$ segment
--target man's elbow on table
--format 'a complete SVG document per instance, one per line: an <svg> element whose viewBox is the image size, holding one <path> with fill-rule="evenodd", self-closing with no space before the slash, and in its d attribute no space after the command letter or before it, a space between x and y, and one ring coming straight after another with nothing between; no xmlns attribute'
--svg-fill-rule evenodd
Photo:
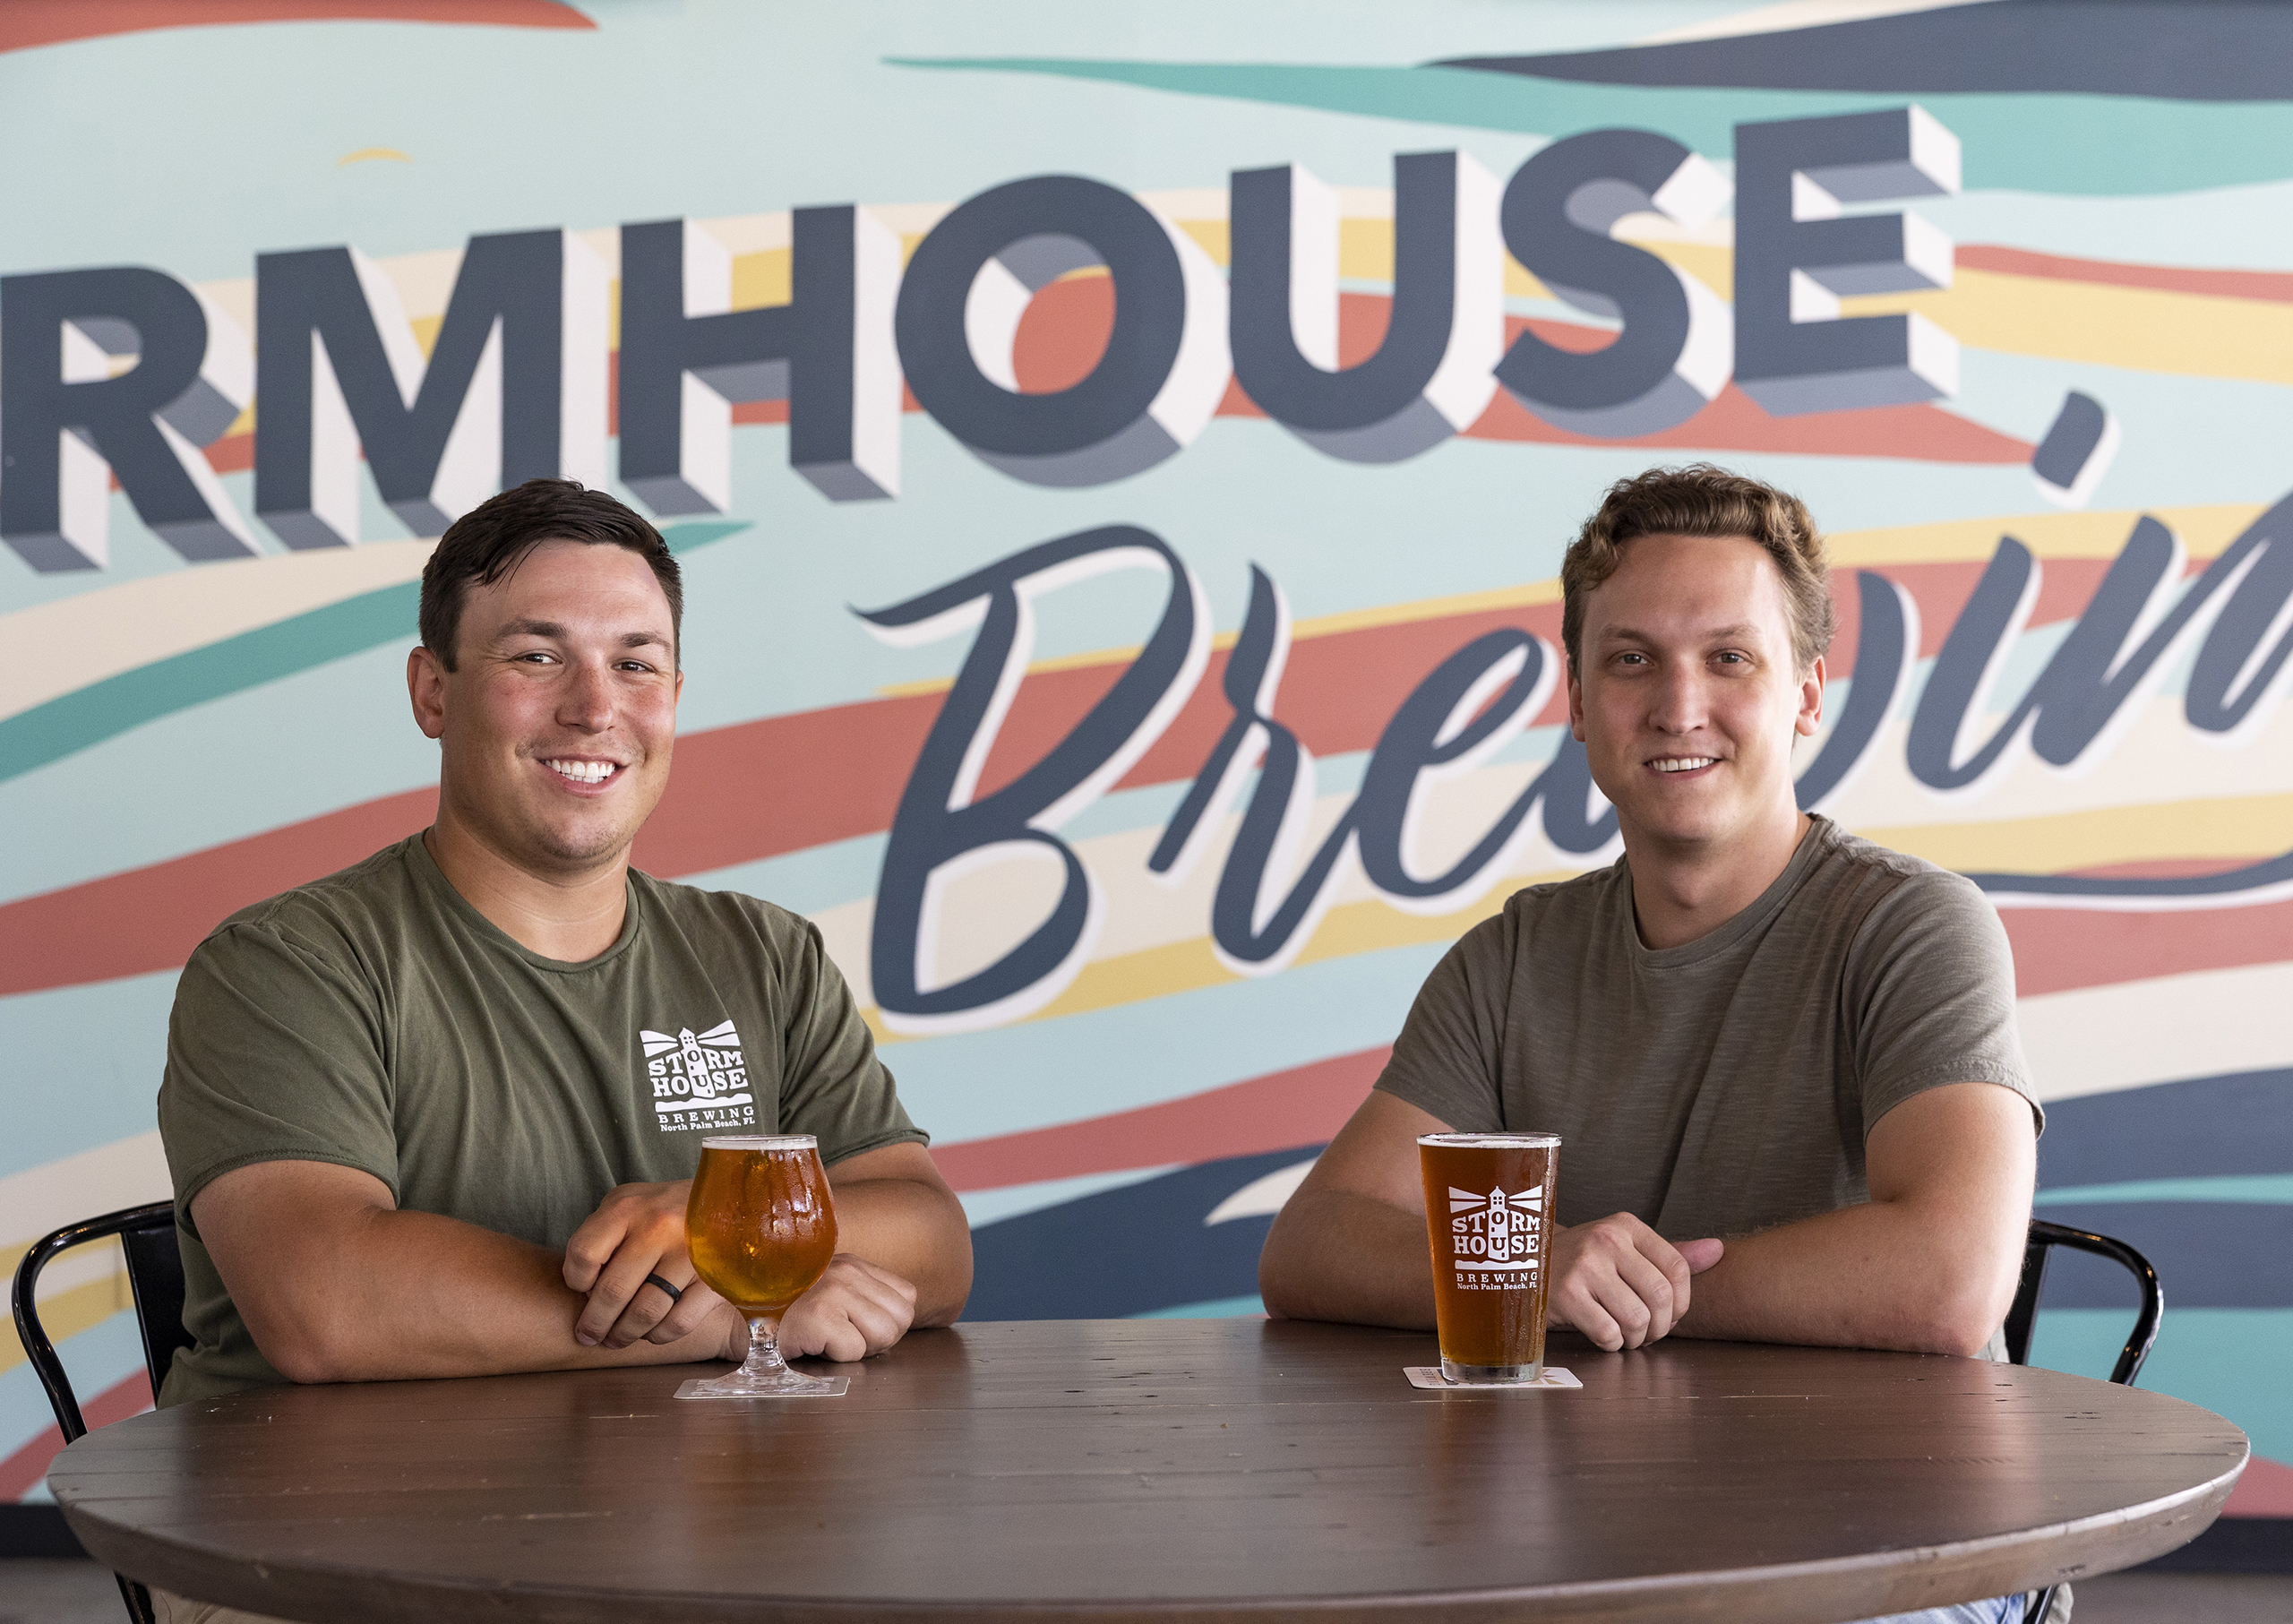
<svg viewBox="0 0 2293 1624"><path fill-rule="evenodd" d="M1902 1351L1938 1353L1972 1358L1982 1353L2004 1321L2006 1304L1996 1302L1995 1293L1972 1289L1971 1283L1962 1288L1929 1293L1922 1312L1904 1325L1902 1336L1892 1341Z"/></svg>
<svg viewBox="0 0 2293 1624"><path fill-rule="evenodd" d="M271 1368L293 1383L325 1383L374 1379L392 1341L389 1312L377 1307L378 1280L364 1259L374 1226L396 1210L387 1187L369 1173L332 1164L280 1161L248 1164L220 1175L200 1190L192 1202L193 1223L257 1349Z"/></svg>
<svg viewBox="0 0 2293 1624"><path fill-rule="evenodd" d="M1915 1097L1880 1119L1868 1144L1873 1203L1894 1207L1904 1220L1894 1233L1890 1261L1900 1281L1902 1327L1887 1345L1971 1357L1983 1352L2005 1319L2018 1285L2035 1177L2035 1133L2028 1103L2012 1089L1987 1083L1949 1085Z"/></svg>

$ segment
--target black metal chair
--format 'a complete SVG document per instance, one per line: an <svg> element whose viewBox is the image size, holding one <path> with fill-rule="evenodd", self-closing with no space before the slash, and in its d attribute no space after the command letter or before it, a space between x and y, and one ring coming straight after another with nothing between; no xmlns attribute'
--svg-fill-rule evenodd
<svg viewBox="0 0 2293 1624"><path fill-rule="evenodd" d="M113 1213L58 1229L35 1243L21 1260L13 1283L12 1305L16 1330L44 1388L67 1445L89 1431L75 1393L37 1313L35 1290L41 1272L56 1256L74 1247L116 1235L122 1244L155 1402L176 1348L191 1346L193 1339L182 1325L185 1283L171 1203L157 1203ZM131 1617L138 1624L155 1624L151 1602L145 1585L116 1575Z"/></svg>
<svg viewBox="0 0 2293 1624"><path fill-rule="evenodd" d="M2004 1328L2009 1362L2027 1366L2038 1302L2051 1248L2063 1246L2115 1260L2134 1276L2143 1301L2132 1333L2119 1353L2108 1379L2114 1384L2132 1386L2157 1340L2164 1307L2162 1287L2155 1268L2137 1249L2114 1238L2034 1218L2031 1221L2020 1282ZM2023 1624L2042 1624L2058 1586L2049 1586L2032 1594L2024 1612Z"/></svg>

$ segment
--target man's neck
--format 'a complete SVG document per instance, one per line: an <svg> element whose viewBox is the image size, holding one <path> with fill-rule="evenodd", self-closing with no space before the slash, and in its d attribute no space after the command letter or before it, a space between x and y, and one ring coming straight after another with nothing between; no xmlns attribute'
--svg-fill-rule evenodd
<svg viewBox="0 0 2293 1624"><path fill-rule="evenodd" d="M530 951L561 961L582 962L604 953L619 939L627 910L627 850L603 864L554 875L539 875L511 860L454 819L442 804L439 820L423 837L426 849L450 884L486 919Z"/></svg>
<svg viewBox="0 0 2293 1624"><path fill-rule="evenodd" d="M1686 945L1720 927L1758 898L1785 869L1813 821L1794 807L1721 847L1678 845L1625 835L1636 922L1643 944L1656 950Z"/></svg>

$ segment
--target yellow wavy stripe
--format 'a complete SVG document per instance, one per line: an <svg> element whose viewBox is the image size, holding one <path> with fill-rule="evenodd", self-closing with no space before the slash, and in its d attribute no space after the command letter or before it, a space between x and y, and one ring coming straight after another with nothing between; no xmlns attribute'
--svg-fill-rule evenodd
<svg viewBox="0 0 2293 1624"><path fill-rule="evenodd" d="M1965 344L1988 349L2165 373L2293 382L2293 305L1960 269L1951 288L1923 293L1851 298L1841 303L1843 316L1908 310L1923 313Z"/></svg>
<svg viewBox="0 0 2293 1624"><path fill-rule="evenodd" d="M2263 857L2281 852L2293 822L2293 795L2267 795L2108 808L2022 820L1859 829L1856 832L1884 846L1962 872L2054 872L2157 859ZM1434 916L1406 913L1376 898L1333 907L1295 963L1309 964L1398 947L1449 941L1500 910L1507 898L1525 886L1571 877L1581 870L1559 870L1507 878L1460 910ZM1030 1019L1044 1020L1153 1000L1241 979L1218 962L1208 938L1192 938L1097 961L1086 966L1065 992ZM875 1009L865 1012L880 1044L907 1041L885 1028Z"/></svg>
<svg viewBox="0 0 2293 1624"><path fill-rule="evenodd" d="M1890 564L1988 561L2003 534L2014 536L2040 558L2110 559L2117 556L2139 518L2146 511L2176 531L2194 560L2217 556L2263 509L2258 504L2235 503L2100 511L2048 511L1842 533L1825 538L1832 563L1836 567L1884 567Z"/></svg>
<svg viewBox="0 0 2293 1624"><path fill-rule="evenodd" d="M132 1291L124 1268L110 1275L75 1286L42 1300L39 1306L41 1323L52 1343L59 1343L125 1310L133 1310ZM0 1341L0 1374L30 1359L11 1321Z"/></svg>
<svg viewBox="0 0 2293 1624"><path fill-rule="evenodd" d="M435 538L225 561L101 588L65 599L0 616L0 647L9 649L12 673L0 697L0 717L14 715L94 682L374 589L417 580Z"/></svg>
<svg viewBox="0 0 2293 1624"><path fill-rule="evenodd" d="M2293 795L2280 795L2117 806L2008 821L1869 829L1856 831L1876 843L1961 872L2061 872L2118 864L2171 858L2260 858L2283 852L2293 827Z"/></svg>

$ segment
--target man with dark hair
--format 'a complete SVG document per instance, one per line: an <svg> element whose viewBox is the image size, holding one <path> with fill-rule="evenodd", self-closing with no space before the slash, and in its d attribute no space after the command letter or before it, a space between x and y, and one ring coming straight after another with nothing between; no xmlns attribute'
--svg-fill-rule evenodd
<svg viewBox="0 0 2293 1624"><path fill-rule="evenodd" d="M381 1379L741 1357L747 1327L697 1278L684 1249L683 1210L703 1132L815 1134L835 1196L841 1251L780 1326L784 1351L855 1360L958 1314L970 1287L971 1253L966 1218L901 1106L849 992L808 921L757 899L665 883L630 867L631 844L667 783L681 683L679 568L653 526L611 497L565 480L535 480L488 501L447 530L424 572L419 645L406 667L416 721L442 749L435 823L353 867L234 915L192 957L178 988L159 1113L174 1180L193 1346L177 1354L162 1395L169 1405L266 1382Z"/></svg>
<svg viewBox="0 0 2293 1624"><path fill-rule="evenodd" d="M1563 1136L1549 1313L1610 1351L1683 1335L1976 1354L1993 1345L2017 1283L2040 1121L2015 1027L2011 954L1994 909L1964 878L1859 839L1796 805L1791 748L1819 726L1832 622L1820 539L1804 505L1784 492L1701 465L1619 481L1567 553L1562 571L1570 723L1619 818L1626 855L1610 869L1523 890L1461 940L1424 984L1378 1083L1279 1216L1260 1263L1268 1309L1294 1317L1430 1327L1434 1301L1415 1140L1422 1132L1515 1130Z"/></svg>

